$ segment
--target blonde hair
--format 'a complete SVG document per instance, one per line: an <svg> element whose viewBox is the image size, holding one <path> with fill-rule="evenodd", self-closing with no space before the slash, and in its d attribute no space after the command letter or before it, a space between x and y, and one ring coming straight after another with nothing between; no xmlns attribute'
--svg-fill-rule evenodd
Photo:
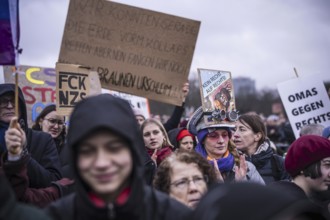
<svg viewBox="0 0 330 220"><path fill-rule="evenodd" d="M154 124L159 127L159 128L163 134L164 138L165 137L164 141L162 145L162 147L169 146L173 149L174 147L171 143L169 139L168 135L163 125L159 120L151 118L147 119L146 119L141 126L141 131L143 135L143 131L146 126L150 124Z"/></svg>

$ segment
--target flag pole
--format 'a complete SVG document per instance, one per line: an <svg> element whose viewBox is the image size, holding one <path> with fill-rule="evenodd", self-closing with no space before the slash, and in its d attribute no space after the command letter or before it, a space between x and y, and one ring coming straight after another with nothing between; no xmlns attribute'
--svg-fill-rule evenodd
<svg viewBox="0 0 330 220"><path fill-rule="evenodd" d="M296 68L294 66L293 70L294 69L295 74L297 78L299 78Z"/></svg>
<svg viewBox="0 0 330 220"><path fill-rule="evenodd" d="M18 70L16 66L15 67L15 115L18 119L19 117L19 97L18 82Z"/></svg>

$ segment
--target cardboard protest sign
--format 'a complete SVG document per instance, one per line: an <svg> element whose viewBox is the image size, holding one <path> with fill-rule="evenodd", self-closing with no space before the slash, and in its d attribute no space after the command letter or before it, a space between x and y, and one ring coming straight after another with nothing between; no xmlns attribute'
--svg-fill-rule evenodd
<svg viewBox="0 0 330 220"><path fill-rule="evenodd" d="M50 104L55 104L56 94L56 73L54 68L50 68L27 66L19 66L18 71L23 74L19 74L19 85L24 95L27 112L28 125L31 127L33 123L43 108ZM4 66L4 77L5 83L15 83L15 77L13 74L14 66Z"/></svg>
<svg viewBox="0 0 330 220"><path fill-rule="evenodd" d="M90 67L99 73L102 88L128 93L171 104L182 105L182 97L181 90L183 83L187 81L200 25L199 21L192 20L117 3L111 1L99 0L89 1L71 0L69 8L58 62L65 63L79 64Z"/></svg>
<svg viewBox="0 0 330 220"><path fill-rule="evenodd" d="M75 105L81 100L86 98L90 93L90 84L89 75L90 69L82 67L78 65L66 64L56 63L56 97L57 95L56 104L58 113L64 115L70 115Z"/></svg>
<svg viewBox="0 0 330 220"><path fill-rule="evenodd" d="M19 66L18 71L22 74L19 74L19 85L24 95L27 112L28 125L31 127L40 113L43 109L45 107L50 104L56 104L56 71L54 68L40 67L21 65L23 66ZM90 94L101 94L101 87L98 76L97 72L91 72L90 77L90 82L91 86L90 90ZM4 79L5 83L15 83L15 78L13 74L14 66L4 66Z"/></svg>
<svg viewBox="0 0 330 220"><path fill-rule="evenodd" d="M142 113L145 118L149 118L150 116L150 111L148 99L142 97L136 96L129 94L119 92L103 89L102 92L105 93L109 93L113 95L121 98L127 100L130 104L133 110L137 110Z"/></svg>
<svg viewBox="0 0 330 220"><path fill-rule="evenodd" d="M311 124L321 124L325 126L330 126L330 101L323 82L315 76L310 77L300 77L295 79L280 83L277 86L279 93L287 114L296 138L298 138L300 130L304 125Z"/></svg>
<svg viewBox="0 0 330 220"><path fill-rule="evenodd" d="M236 109L234 93L233 84L230 72L226 71L215 70L203 69L198 69L198 73L200 85L200 89L203 112L211 113L217 111L219 112L223 121L226 118L230 118L230 113L236 114L234 117L237 117ZM205 118L205 123L210 124L219 123L217 122L211 121Z"/></svg>

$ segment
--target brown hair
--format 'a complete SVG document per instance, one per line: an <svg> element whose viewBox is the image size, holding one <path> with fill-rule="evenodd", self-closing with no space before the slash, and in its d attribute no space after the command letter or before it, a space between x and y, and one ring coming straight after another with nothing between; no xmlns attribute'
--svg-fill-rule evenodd
<svg viewBox="0 0 330 220"><path fill-rule="evenodd" d="M47 106L40 112L40 113L37 118L35 122L32 126L32 128L33 130L42 131L42 129L40 125L40 121L46 117L50 112L56 111L56 105L52 104ZM66 128L64 124L62 130L62 131L56 139L59 142L55 142L58 144L57 147L61 147L63 144L65 140L66 134ZM62 149L57 149L60 150Z"/></svg>
<svg viewBox="0 0 330 220"><path fill-rule="evenodd" d="M260 116L256 114L243 114L238 118L239 122L240 122L246 126L249 126L255 134L259 132L261 133L261 138L258 142L258 146L259 146L264 142L265 142L267 134L266 132L266 128Z"/></svg>
<svg viewBox="0 0 330 220"><path fill-rule="evenodd" d="M141 131L143 135L143 131L145 127L149 124L153 124L157 125L163 134L165 138L165 142L164 140L163 145L162 147L169 146L173 149L174 147L171 143L169 139L168 135L163 125L159 120L151 118L147 119L146 119L141 126Z"/></svg>
<svg viewBox="0 0 330 220"><path fill-rule="evenodd" d="M304 176L309 177L312 179L316 179L321 177L322 176L321 169L321 161L317 161L319 162L316 162L310 165L303 170L303 172Z"/></svg>
<svg viewBox="0 0 330 220"><path fill-rule="evenodd" d="M193 151L179 150L174 152L163 161L157 169L157 173L156 173L154 178L153 183L154 188L163 192L169 193L171 181L170 177L172 172L172 169L174 162L181 162L189 164L193 163L197 165L202 174L208 178L207 186L209 186L216 182L216 177L215 172L213 166L211 166L207 160L197 153Z"/></svg>

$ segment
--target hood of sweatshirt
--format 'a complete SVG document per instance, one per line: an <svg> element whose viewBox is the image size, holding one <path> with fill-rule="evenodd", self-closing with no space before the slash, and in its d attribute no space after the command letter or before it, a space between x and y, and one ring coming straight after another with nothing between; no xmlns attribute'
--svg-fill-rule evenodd
<svg viewBox="0 0 330 220"><path fill-rule="evenodd" d="M18 120L23 130L27 133L28 128L27 119L27 113L25 101L23 94L20 88L18 88L19 94L19 105L20 115L19 120ZM16 94L15 93L15 84L12 84L7 83L3 84L0 84L0 97L8 93Z"/></svg>
<svg viewBox="0 0 330 220"><path fill-rule="evenodd" d="M137 187L142 187L143 180L143 171L142 154L145 150L142 135L139 126L136 121L133 111L127 101L109 94L101 94L101 95L90 97L79 102L75 107L71 115L67 138L67 142L68 146L71 151L72 163L72 167L74 168L77 178L79 190L84 190L83 194L88 193L89 189L88 185L83 181L79 174L77 167L77 159L79 143L82 139L96 130L103 128L103 129L107 129L116 134L124 138L128 143L131 152L133 163L133 169L131 175L130 187L132 191Z"/></svg>

